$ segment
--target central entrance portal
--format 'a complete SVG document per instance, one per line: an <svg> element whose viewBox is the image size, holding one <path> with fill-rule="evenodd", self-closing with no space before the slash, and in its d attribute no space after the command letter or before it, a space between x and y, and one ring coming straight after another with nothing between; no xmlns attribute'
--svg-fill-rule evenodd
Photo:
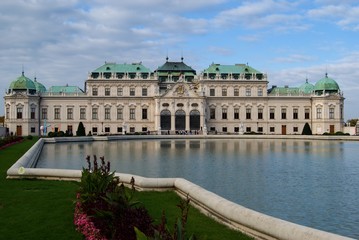
<svg viewBox="0 0 359 240"><path fill-rule="evenodd" d="M185 130L186 123L185 112L186 111L181 110L177 110L175 114L175 130Z"/></svg>
<svg viewBox="0 0 359 240"><path fill-rule="evenodd" d="M171 130L171 112L168 110L163 110L160 115L160 125L162 130Z"/></svg>
<svg viewBox="0 0 359 240"><path fill-rule="evenodd" d="M192 110L190 113L190 130L200 130L200 112L197 110Z"/></svg>

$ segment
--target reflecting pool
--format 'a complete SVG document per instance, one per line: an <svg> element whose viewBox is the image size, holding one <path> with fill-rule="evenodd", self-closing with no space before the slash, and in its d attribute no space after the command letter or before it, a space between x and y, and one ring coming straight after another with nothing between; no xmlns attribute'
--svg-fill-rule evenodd
<svg viewBox="0 0 359 240"><path fill-rule="evenodd" d="M200 140L137 140L123 141L67 143L45 144L36 167L43 168L81 169L87 166L85 156L90 155L105 156L111 163L111 169L120 172L140 175L146 177L181 177L193 182L217 194L241 205L272 216L311 227L359 239L359 142L288 140L248 140L244 139L210 140L202 139Z"/></svg>

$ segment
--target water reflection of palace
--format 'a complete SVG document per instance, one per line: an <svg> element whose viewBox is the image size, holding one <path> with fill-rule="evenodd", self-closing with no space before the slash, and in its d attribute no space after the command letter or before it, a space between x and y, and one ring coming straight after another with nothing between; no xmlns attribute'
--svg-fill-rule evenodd
<svg viewBox="0 0 359 240"><path fill-rule="evenodd" d="M256 132L266 134L301 134L304 125L308 122L314 135L329 132L343 131L343 120L344 98L337 82L327 75L313 84L306 81L299 87L269 87L267 75L245 64L226 65L212 64L199 74L183 62L183 58L178 62L169 62L168 57L163 65L152 71L141 63L126 64L106 63L88 74L84 90L76 86L64 85L47 88L38 81L27 78L24 73L11 83L5 95L5 125L10 133L18 135L36 135L62 131L75 134L80 122L84 124L87 133L96 134L125 134L129 133L174 134L242 134L246 132Z"/></svg>

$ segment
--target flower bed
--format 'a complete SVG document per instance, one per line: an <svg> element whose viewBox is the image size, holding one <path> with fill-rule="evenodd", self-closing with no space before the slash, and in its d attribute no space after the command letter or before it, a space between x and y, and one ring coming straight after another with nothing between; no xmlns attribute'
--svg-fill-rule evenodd
<svg viewBox="0 0 359 240"><path fill-rule="evenodd" d="M23 137L19 136L8 136L10 137L6 137L2 139L0 139L0 150L10 146L12 145L20 142L23 141Z"/></svg>
<svg viewBox="0 0 359 240"><path fill-rule="evenodd" d="M185 228L189 207L189 199L182 201L178 206L182 212L182 216L178 218L172 236L168 229L164 212L161 224L157 226L153 224L153 220L146 209L133 199L135 190L133 177L131 182L132 186L131 189L126 188L119 182L119 178L114 175L114 172L110 173L110 163L105 163L104 157L100 158L102 163L98 166L96 155L94 156L93 167L91 165L90 156L87 157L88 167L82 171L80 186L76 199L76 204L74 214L74 223L77 230L84 235L85 239L89 240L98 239L102 240L107 239L121 239L125 240L148 239L170 240L185 239Z"/></svg>

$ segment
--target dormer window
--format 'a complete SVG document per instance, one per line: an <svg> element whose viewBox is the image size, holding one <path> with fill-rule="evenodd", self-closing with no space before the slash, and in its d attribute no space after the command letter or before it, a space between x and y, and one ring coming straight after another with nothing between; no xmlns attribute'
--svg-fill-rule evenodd
<svg viewBox="0 0 359 240"><path fill-rule="evenodd" d="M106 70L111 70L110 67L106 67Z"/></svg>

